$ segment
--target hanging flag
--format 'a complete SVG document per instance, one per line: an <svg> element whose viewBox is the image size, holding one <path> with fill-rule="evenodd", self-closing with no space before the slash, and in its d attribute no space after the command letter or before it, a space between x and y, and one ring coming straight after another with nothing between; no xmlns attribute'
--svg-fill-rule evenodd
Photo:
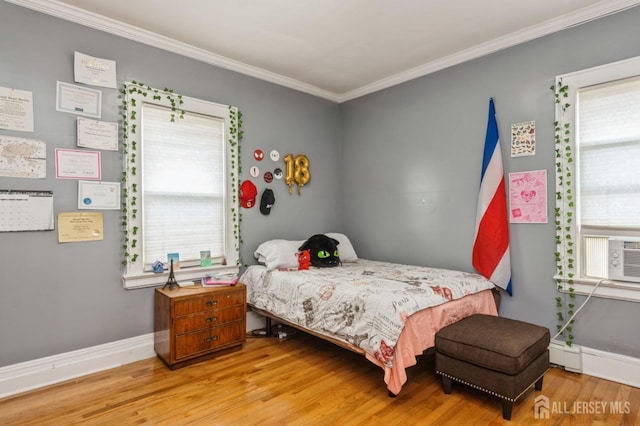
<svg viewBox="0 0 640 426"><path fill-rule="evenodd" d="M479 273L512 295L508 222L507 213L505 184L498 130L493 99L490 99L488 120L486 133L479 195L478 200L474 243L472 255L472 264Z"/></svg>

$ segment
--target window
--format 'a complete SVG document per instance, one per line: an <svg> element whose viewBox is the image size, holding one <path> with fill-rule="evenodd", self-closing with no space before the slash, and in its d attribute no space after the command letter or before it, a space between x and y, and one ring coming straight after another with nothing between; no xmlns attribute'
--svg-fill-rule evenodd
<svg viewBox="0 0 640 426"><path fill-rule="evenodd" d="M174 274L178 282L201 278L207 271L223 269L237 269L238 252L236 183L232 177L237 175L233 149L234 132L230 129L232 108L191 98L180 97L184 103L180 106L185 112L181 119L174 111L168 96L145 96L139 89L127 92L130 108L134 109L130 125L136 132L128 135L129 149L125 156L125 171L127 182L127 205L125 211L128 245L128 260L123 280L126 289L165 284L167 280L168 253L179 253L179 264L174 264ZM165 262L165 274L153 273L153 264L157 261ZM201 258L204 253L209 253L211 265L202 266Z"/></svg>
<svg viewBox="0 0 640 426"><path fill-rule="evenodd" d="M640 301L640 198L640 57L557 77L556 92L559 96L556 111L556 180L557 200L556 207L558 279L564 289L571 285L577 293L589 293L597 282L601 283L594 295Z"/></svg>

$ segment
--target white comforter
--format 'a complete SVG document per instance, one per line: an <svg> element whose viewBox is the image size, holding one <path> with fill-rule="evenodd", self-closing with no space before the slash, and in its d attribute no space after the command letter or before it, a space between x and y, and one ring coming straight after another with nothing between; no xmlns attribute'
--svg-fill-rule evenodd
<svg viewBox="0 0 640 426"><path fill-rule="evenodd" d="M342 340L360 348L389 367L393 367L393 351L407 318L418 311L494 287L492 283L479 275L464 272L359 259L355 262L332 268L312 268L308 270L268 270L263 266L255 265L248 268L239 280L247 285L248 303L316 332Z"/></svg>

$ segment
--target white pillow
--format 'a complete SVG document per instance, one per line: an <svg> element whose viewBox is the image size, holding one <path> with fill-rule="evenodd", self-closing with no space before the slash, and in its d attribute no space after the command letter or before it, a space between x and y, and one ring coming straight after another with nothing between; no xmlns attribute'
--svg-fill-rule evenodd
<svg viewBox="0 0 640 426"><path fill-rule="evenodd" d="M268 270L271 270L281 268L297 268L299 264L297 255L298 249L305 241L294 241L278 239L276 240L270 240L263 243L258 247L254 253L254 257L259 261L257 262L264 264Z"/></svg>
<svg viewBox="0 0 640 426"><path fill-rule="evenodd" d="M339 255L341 261L346 262L356 261L358 258L354 249L350 241L347 236L341 233L326 233L325 235L338 241L339 243L338 247Z"/></svg>

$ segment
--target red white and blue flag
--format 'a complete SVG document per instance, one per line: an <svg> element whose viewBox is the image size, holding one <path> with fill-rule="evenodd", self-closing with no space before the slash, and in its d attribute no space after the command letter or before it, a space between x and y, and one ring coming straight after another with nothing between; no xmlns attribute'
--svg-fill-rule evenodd
<svg viewBox="0 0 640 426"><path fill-rule="evenodd" d="M495 110L493 99L490 99L488 120L485 140L480 187L477 210L474 244L472 255L472 264L478 272L499 287L507 291L512 296L511 269L505 183Z"/></svg>

